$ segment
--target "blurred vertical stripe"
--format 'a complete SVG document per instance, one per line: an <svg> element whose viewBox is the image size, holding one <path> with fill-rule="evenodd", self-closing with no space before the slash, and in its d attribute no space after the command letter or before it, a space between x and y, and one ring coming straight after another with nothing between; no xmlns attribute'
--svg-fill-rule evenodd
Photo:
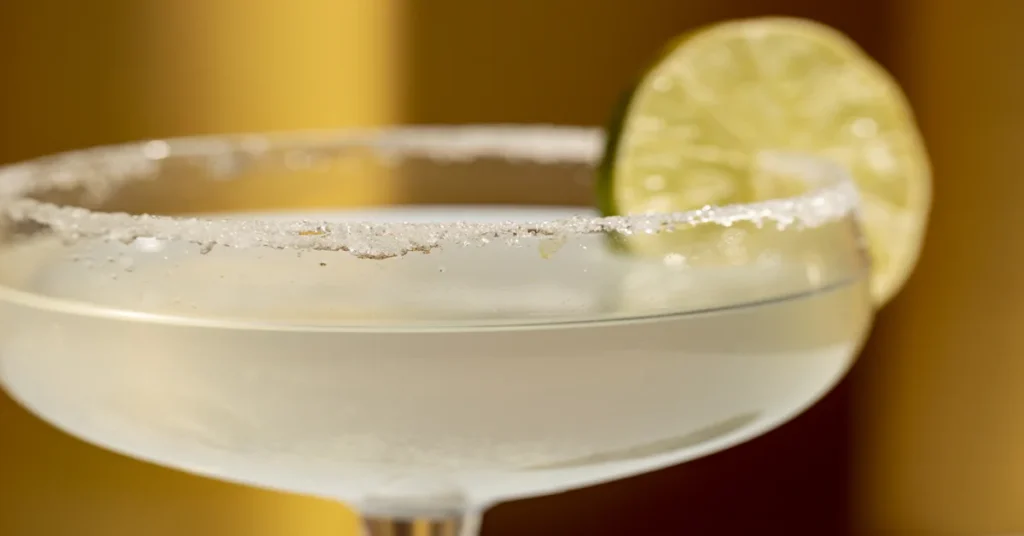
<svg viewBox="0 0 1024 536"><path fill-rule="evenodd" d="M935 203L923 259L908 287L879 317L878 329L857 371L854 422L857 516L864 534L924 536L1024 534L1024 268L1023 213L1024 70L1019 59L1024 51L1024 3L995 0L955 1L911 0L891 4L900 40L893 48L895 63L921 121L935 169Z"/></svg>

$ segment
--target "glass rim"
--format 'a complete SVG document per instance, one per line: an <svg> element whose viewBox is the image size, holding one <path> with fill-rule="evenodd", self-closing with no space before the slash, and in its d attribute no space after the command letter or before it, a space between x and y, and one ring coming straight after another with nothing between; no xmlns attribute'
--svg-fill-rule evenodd
<svg viewBox="0 0 1024 536"><path fill-rule="evenodd" d="M101 198L123 183L160 177L165 162L184 159L223 179L245 172L246 166L275 155L287 162L290 154L327 158L346 158L346 151L371 149L384 161L418 158L456 162L487 158L542 165L570 164L597 165L604 149L604 132L596 128L541 125L466 125L458 126L409 126L212 135L149 140L60 153L0 167L0 220L40 224L69 239L96 238L129 243L139 238L189 242L208 248L219 246L238 248L267 247L278 249L342 251L364 258L386 259L414 252L428 252L448 243L467 246L531 237L559 239L588 234L656 234L685 227L715 224L727 227L739 222L768 223L783 229L790 226L815 227L846 218L856 211L860 200L853 182L846 169L825 157L795 152L765 152L757 155L757 165L799 175L813 186L803 193L790 197L680 211L656 212L617 216L586 216L531 222L487 222L453 221L426 223L363 221L332 222L303 219L256 219L170 216L96 211L77 206L59 205L32 198L34 194L78 188Z"/></svg>

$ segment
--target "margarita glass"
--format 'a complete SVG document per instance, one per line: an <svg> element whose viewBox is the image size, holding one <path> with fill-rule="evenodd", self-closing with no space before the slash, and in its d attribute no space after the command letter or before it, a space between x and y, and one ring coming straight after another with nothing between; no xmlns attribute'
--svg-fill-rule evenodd
<svg viewBox="0 0 1024 536"><path fill-rule="evenodd" d="M368 534L391 534L422 523L438 534L475 535L482 511L496 502L590 485L685 462L753 438L787 421L821 397L843 376L858 352L872 319L868 261L857 220L857 192L844 171L821 158L770 152L758 159L758 176L803 186L789 198L688 211L599 218L594 212L594 166L602 151L603 133L590 129L542 127L423 127L368 131L335 131L159 140L61 154L0 169L0 377L6 390L26 408L72 435L129 456L218 479L339 500L363 513ZM389 206L353 207L345 199L369 185L393 193Z"/></svg>

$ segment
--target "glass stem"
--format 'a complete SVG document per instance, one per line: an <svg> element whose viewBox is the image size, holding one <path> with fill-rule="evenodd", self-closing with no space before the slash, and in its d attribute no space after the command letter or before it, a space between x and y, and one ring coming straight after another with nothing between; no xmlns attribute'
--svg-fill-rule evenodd
<svg viewBox="0 0 1024 536"><path fill-rule="evenodd" d="M479 536L481 517L479 513L471 512L463 515L438 518L408 518L380 517L369 515L363 517L364 532L366 536Z"/></svg>

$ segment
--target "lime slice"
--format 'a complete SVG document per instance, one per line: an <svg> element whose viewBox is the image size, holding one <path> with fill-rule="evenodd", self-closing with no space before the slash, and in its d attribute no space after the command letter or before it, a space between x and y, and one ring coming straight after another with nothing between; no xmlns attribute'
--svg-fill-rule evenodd
<svg viewBox="0 0 1024 536"><path fill-rule="evenodd" d="M809 153L832 158L850 171L861 190L863 224L873 262L872 292L877 304L885 303L904 284L918 258L931 201L931 171L925 148L906 99L895 80L848 38L833 29L811 21L783 18L764 18L725 22L680 37L633 90L611 123L599 190L601 209L608 215L671 211L760 200L787 194L785 188L757 178L758 155L777 151Z"/></svg>

